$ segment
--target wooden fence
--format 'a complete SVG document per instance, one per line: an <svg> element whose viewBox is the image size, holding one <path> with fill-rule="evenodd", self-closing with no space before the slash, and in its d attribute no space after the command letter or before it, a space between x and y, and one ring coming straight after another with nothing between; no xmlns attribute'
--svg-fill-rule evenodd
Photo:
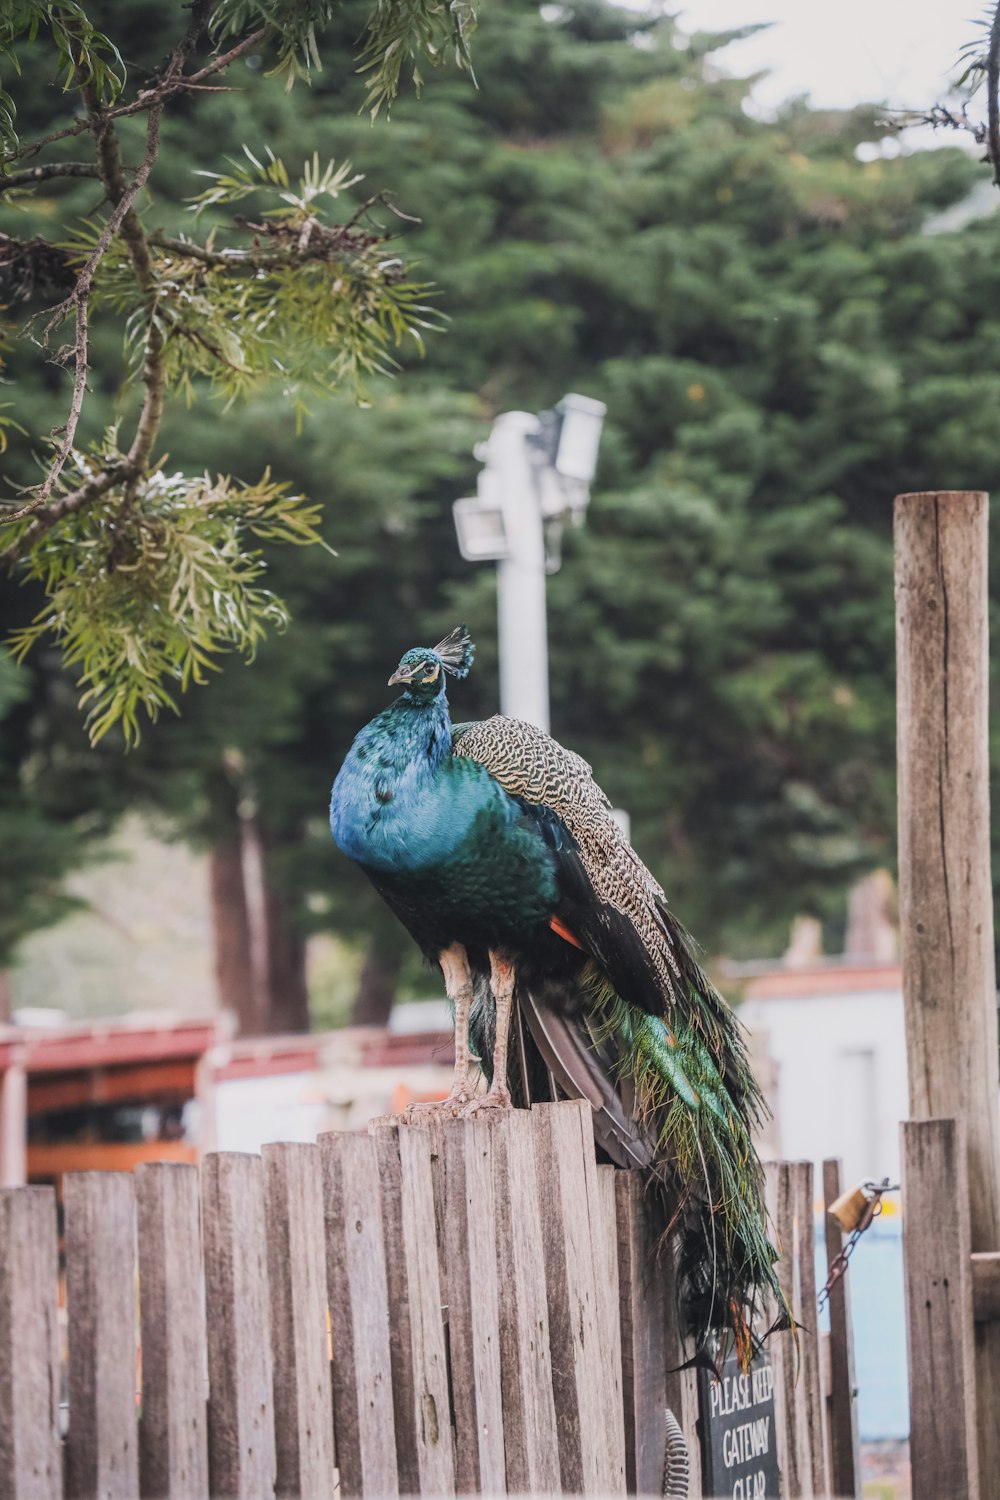
<svg viewBox="0 0 1000 1500"><path fill-rule="evenodd" d="M376 1121L367 1137L328 1133L316 1145L275 1144L256 1155L209 1154L201 1167L149 1163L134 1172L68 1174L63 1194L67 1349L57 1310L57 1204L50 1188L0 1190L0 1500L192 1500L339 1495L662 1492L668 1406L681 1423L691 1456L691 1496L700 1495L697 1378L678 1330L669 1256L656 1257L657 1208L640 1175L596 1165L589 1106L563 1102L487 1121L404 1128ZM784 1248L785 1283L801 1324L802 1373L797 1381L787 1335L771 1340L778 1387L779 1447L784 1496L830 1493L828 1437L850 1423L850 1383L832 1395L816 1336L811 1165L782 1162L767 1169Z"/></svg>

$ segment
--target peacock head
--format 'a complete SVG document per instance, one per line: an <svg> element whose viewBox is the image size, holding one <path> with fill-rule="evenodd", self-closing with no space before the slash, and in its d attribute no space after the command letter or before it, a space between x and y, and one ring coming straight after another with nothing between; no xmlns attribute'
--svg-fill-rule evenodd
<svg viewBox="0 0 1000 1500"><path fill-rule="evenodd" d="M464 625L460 625L433 648L414 647L403 655L396 670L388 681L390 686L400 684L404 685L404 696L413 701L426 703L434 700L444 692L446 673L462 679L466 676L473 663L475 648Z"/></svg>

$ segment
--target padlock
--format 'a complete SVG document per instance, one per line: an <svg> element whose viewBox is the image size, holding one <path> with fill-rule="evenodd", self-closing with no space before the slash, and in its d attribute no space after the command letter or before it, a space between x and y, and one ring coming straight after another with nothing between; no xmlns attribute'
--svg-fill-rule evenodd
<svg viewBox="0 0 1000 1500"><path fill-rule="evenodd" d="M836 1219L845 1233L851 1233L861 1224L869 1209L871 1202L871 1198L864 1185L860 1184L842 1194L828 1207L828 1213Z"/></svg>

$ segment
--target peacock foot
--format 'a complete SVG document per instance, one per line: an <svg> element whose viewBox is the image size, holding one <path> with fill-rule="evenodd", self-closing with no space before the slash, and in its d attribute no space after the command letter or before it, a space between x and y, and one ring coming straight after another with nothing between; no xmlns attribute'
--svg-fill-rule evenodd
<svg viewBox="0 0 1000 1500"><path fill-rule="evenodd" d="M453 1091L446 1099L411 1103L396 1117L401 1124L414 1125L423 1125L436 1120L455 1119L461 1116L472 1098L471 1091L463 1089Z"/></svg>
<svg viewBox="0 0 1000 1500"><path fill-rule="evenodd" d="M509 1091L506 1087L501 1088L491 1087L485 1095L473 1098L460 1113L463 1119L490 1117L509 1110L513 1107Z"/></svg>

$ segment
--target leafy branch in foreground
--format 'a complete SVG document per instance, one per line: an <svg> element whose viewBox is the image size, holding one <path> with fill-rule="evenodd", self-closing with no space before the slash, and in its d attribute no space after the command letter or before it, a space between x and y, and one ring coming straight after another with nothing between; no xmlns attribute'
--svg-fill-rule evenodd
<svg viewBox="0 0 1000 1500"><path fill-rule="evenodd" d="M119 722L128 744L140 738L139 709L154 721L163 707L177 711L176 692L205 682L219 652L235 649L250 661L267 627L283 627L289 618L283 602L261 584L267 569L258 544L267 541L303 545L319 542L320 509L265 475L254 485L235 484L229 477L197 478L155 470L135 488L124 520L120 491L106 490L96 502L71 514L57 533L50 533L27 554L26 572L44 585L48 601L30 625L15 633L9 644L19 660L42 636L51 635L61 644L66 665L78 669L93 743ZM115 463L107 450L90 462L79 460L78 483Z"/></svg>
<svg viewBox="0 0 1000 1500"><path fill-rule="evenodd" d="M16 643L21 654L46 633L61 642L66 664L79 669L93 739L120 721L127 741L137 737L139 709L153 717L190 683L202 681L212 653L227 648L251 651L264 626L282 620L284 607L257 584L262 562L241 549L235 506L247 506L246 525L262 536L254 498L267 490L175 475L167 482L152 461L166 401L177 393L190 402L202 385L234 401L275 380L300 417L308 394L327 394L344 384L363 400L366 377L395 370L394 349L437 325L426 295L369 215L380 194L359 205L344 196L361 181L346 164L322 166L315 155L295 182L272 152L229 164L192 203L195 211L247 208L202 237L165 235L147 226L150 179L159 156L161 119L176 95L203 87L241 58L271 49L288 88L320 66L318 36L341 0L189 0L185 27L165 65L131 99L120 51L91 21L79 0L11 0L0 19L0 64L20 72L19 48L47 39L55 55L57 78L82 109L84 118L26 145L16 139L14 99L0 89L1 192L22 197L38 185L91 176L102 186L106 208L61 241L0 235L0 269L6 302L26 308L20 331L44 347L69 319L74 333L50 358L74 371L68 413L47 439L53 451L40 485L0 505L0 557L44 586L50 601ZM361 59L373 111L396 95L405 59L440 61L449 37L462 64L473 16L467 0L374 0ZM88 394L91 321L103 313L124 319L124 371L141 390L141 400L130 442L107 442L90 458L80 452L76 437ZM93 161L14 163L84 131L91 136ZM286 501L273 540L318 540L313 509ZM145 156L134 169L123 158L115 122L142 112L147 118ZM212 585L200 590L166 583L182 561Z"/></svg>

